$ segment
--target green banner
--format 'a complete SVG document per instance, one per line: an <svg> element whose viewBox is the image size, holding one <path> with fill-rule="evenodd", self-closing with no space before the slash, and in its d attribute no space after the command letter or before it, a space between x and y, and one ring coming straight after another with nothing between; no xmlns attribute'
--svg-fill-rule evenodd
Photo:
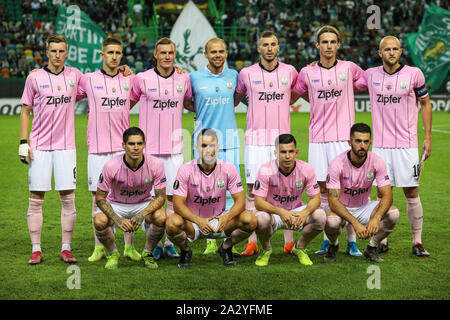
<svg viewBox="0 0 450 320"><path fill-rule="evenodd" d="M55 27L55 34L62 34L67 38L68 44L68 56L65 62L66 66L76 67L83 73L91 72L102 68L102 59L100 55L102 42L107 36L90 17L77 6L71 6L67 7L62 5L59 7Z"/></svg>
<svg viewBox="0 0 450 320"><path fill-rule="evenodd" d="M406 34L406 41L409 52L415 65L421 69L426 79L427 90L431 93L439 88L448 75L450 68L450 11L444 9L431 2L431 6L426 10L421 24L417 33Z"/></svg>

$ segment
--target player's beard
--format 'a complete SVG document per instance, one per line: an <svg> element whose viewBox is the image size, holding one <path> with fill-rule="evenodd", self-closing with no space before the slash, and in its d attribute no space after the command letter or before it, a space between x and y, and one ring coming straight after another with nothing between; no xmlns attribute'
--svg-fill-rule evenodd
<svg viewBox="0 0 450 320"><path fill-rule="evenodd" d="M399 61L399 58L396 58L395 61L394 59L392 63L389 59L388 57L388 59L384 59L383 62L391 67L393 67L397 65Z"/></svg>
<svg viewBox="0 0 450 320"><path fill-rule="evenodd" d="M367 150L363 149L364 148L358 149L357 149L352 146L352 151L354 155L355 155L360 159L364 159L367 155Z"/></svg>

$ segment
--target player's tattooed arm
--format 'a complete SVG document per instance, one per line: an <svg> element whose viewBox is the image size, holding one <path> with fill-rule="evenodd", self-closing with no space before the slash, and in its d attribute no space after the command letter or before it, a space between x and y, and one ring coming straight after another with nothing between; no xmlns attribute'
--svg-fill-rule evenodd
<svg viewBox="0 0 450 320"><path fill-rule="evenodd" d="M107 217L113 221L116 226L120 228L123 231L128 232L132 232L133 228L130 222L126 219L124 219L118 216L114 211L110 204L106 199L108 192L104 191L100 189L97 189L96 196L96 203L98 207Z"/></svg>
<svg viewBox="0 0 450 320"><path fill-rule="evenodd" d="M340 194L340 190L338 189L328 189L328 197L331 198L339 198Z"/></svg>
<svg viewBox="0 0 450 320"><path fill-rule="evenodd" d="M164 205L166 196L166 189L164 188L162 189L155 189L155 196L152 202L138 214L130 219L133 224L136 231L137 230L144 220L147 215L151 214L162 207Z"/></svg>

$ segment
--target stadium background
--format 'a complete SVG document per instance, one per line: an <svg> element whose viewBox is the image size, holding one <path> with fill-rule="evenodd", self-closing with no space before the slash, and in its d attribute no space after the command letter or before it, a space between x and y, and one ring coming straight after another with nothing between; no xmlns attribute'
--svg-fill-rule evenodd
<svg viewBox="0 0 450 320"><path fill-rule="evenodd" d="M238 258L238 268L225 271L218 257L201 257L205 243L194 244L193 269L180 273L174 261L161 260L159 269L150 276L134 264L122 258L118 274L106 274L101 264L89 264L86 259L92 248L92 227L90 223L90 196L87 191L86 164L86 116L76 116L78 183L76 194L78 216L73 248L81 269L81 290L69 290L67 281L70 274L57 258L60 242L59 199L56 192L48 192L44 206L43 246L46 262L32 269L26 264L30 248L25 215L27 208L27 171L17 158L20 99L26 77L31 70L46 65L45 39L53 30L58 3L76 4L92 18L106 33L122 39L126 53L123 61L138 72L154 66L151 56L156 38L170 35L171 28L186 1L140 1L143 9L137 17L134 12L135 1L104 0L68 1L54 0L12 1L0 0L0 64L1 68L0 91L0 114L10 114L12 117L0 117L0 146L3 151L0 160L1 192L3 201L0 225L0 299L213 299L245 299L249 300L286 299L450 299L448 245L445 240L449 232L448 215L445 211L450 205L450 168L445 160L450 157L449 134L450 114L433 112L433 156L428 160L421 183L421 195L426 211L424 237L432 253L430 260L414 259L410 254L410 231L401 189L394 189L394 198L402 214L397 228L390 241L391 250L382 269L381 290L370 290L366 285L369 263L338 254L339 263L332 266L323 264L320 257L310 254L315 265L310 269L301 268L294 258L275 252L269 268L262 270L254 267L254 258ZM308 63L318 59L317 50L313 48L314 33L320 25L327 23L337 26L345 35L338 58L354 61L364 68L379 64L376 52L379 39L386 34L397 34L403 42L405 33L416 32L429 1L387 1L379 4L382 14L382 30L367 31L365 27L367 1L257 1L195 1L209 20L218 35L227 41L229 52L228 66L238 70L256 61L256 33L271 26L279 35L281 50L279 60L292 64L299 70ZM307 159L307 130L308 114L292 113L292 130L300 143L300 159ZM450 110L448 95L448 79L431 97L434 111ZM367 95L356 95L357 120L371 123ZM282 233L275 235L272 242L276 251L282 247ZM144 240L143 232L138 232L135 238L136 247L141 248ZM192 114L187 114L184 119L188 130L193 130ZM238 126L245 129L245 114L237 114ZM408 52L404 49L402 63L413 64ZM321 235L311 243L311 252L320 246ZM423 140L422 123L419 115L419 141ZM120 234L117 238L119 250L124 246ZM137 115L132 115L131 123L137 125ZM366 243L358 239L360 247Z"/></svg>

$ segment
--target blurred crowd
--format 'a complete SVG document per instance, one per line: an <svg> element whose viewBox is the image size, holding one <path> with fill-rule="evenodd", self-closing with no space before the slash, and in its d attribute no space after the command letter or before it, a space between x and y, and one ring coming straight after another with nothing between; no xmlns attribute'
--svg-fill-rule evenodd
<svg viewBox="0 0 450 320"><path fill-rule="evenodd" d="M388 0L380 3L380 29L368 30L366 23L371 14L366 11L373 1L365 0L350 1L344 0L226 0L223 6L223 0L216 0L217 8L224 8L224 13L219 19L208 17L214 27L227 27L248 28L248 40L227 39L229 54L229 66L238 70L245 66L252 64L257 56L256 43L259 32L268 29L277 32L281 48L280 60L295 66L298 70L307 64L318 59L318 51L314 45L316 41L315 34L321 25L328 24L335 26L341 31L343 38L337 58L355 62L364 69L378 64L377 51L379 40L384 36L390 34L398 36L403 44L406 33L416 32L422 20L423 15L430 2L425 0ZM76 4L85 12L108 34L119 35L124 45L124 62L139 70L151 67L153 45L144 36L139 40L133 27L148 26L153 14L153 1L106 0L82 0L78 1L60 0L22 0L18 1L0 0L0 56L1 78L26 77L30 70L45 66L48 60L45 54L45 38L54 32L54 25L58 5ZM167 14L159 13L160 29L168 35L177 17L173 12ZM403 50L403 63L412 64L405 44ZM434 1L439 5L446 5L445 9L450 9L447 1ZM137 61L142 62L135 67Z"/></svg>

